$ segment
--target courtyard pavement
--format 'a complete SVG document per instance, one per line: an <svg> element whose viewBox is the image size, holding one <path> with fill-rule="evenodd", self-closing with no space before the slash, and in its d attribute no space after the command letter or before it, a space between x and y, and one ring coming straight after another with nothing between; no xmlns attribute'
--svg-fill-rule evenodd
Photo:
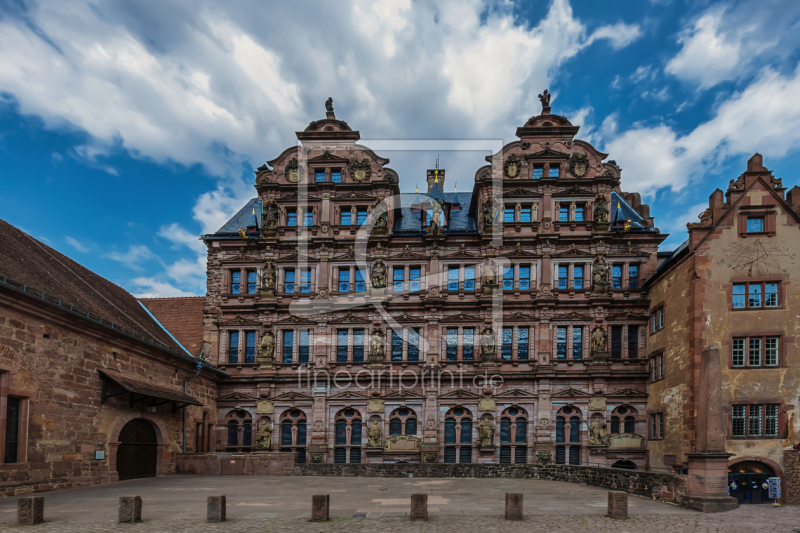
<svg viewBox="0 0 800 533"><path fill-rule="evenodd" d="M31 528L16 525L16 498L0 499L0 531L83 532L120 531L217 532L376 532L391 531L445 533L532 531L537 532L566 532L599 531L668 533L673 532L800 532L800 507L745 506L728 513L707 515L635 496L629 496L629 520L617 521L606 518L607 489L556 481L493 479L291 477L243 476L172 476L128 481L86 488L45 493L45 523ZM116 525L119 496L142 496L144 523ZM226 494L228 522L220 524L205 523L206 496ZM524 494L525 519L522 523L503 520L505 492L519 492ZM312 494L331 494L331 523L309 523ZM423 523L407 521L411 493L428 493L429 522Z"/></svg>

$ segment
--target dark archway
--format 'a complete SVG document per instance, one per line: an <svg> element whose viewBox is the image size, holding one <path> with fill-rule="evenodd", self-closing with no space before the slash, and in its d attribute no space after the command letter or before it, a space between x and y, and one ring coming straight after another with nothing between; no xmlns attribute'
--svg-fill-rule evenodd
<svg viewBox="0 0 800 533"><path fill-rule="evenodd" d="M141 418L136 418L125 424L119 434L116 461L116 468L120 480L148 477L155 477L157 473L158 453L158 443L155 428L148 420Z"/></svg>
<svg viewBox="0 0 800 533"><path fill-rule="evenodd" d="M619 460L612 464L612 468L630 469L632 470L637 469L637 465L633 461L627 460Z"/></svg>
<svg viewBox="0 0 800 533"><path fill-rule="evenodd" d="M774 469L768 465L759 461L749 460L745 460L730 465L728 469L728 477L729 491L730 495L738 500L739 504L757 504L770 503L774 500L769 499L769 492L765 485L770 477L776 477Z"/></svg>

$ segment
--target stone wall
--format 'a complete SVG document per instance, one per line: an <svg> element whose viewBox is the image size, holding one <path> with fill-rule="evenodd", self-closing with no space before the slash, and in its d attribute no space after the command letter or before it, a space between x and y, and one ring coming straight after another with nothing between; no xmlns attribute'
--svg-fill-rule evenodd
<svg viewBox="0 0 800 533"><path fill-rule="evenodd" d="M784 449L784 484L782 491L784 498L784 503L789 504L800 505L800 450L794 449Z"/></svg>
<svg viewBox="0 0 800 533"><path fill-rule="evenodd" d="M297 454L280 452L260 452L256 453L219 453L197 454L178 454L175 459L175 473L181 475L292 475Z"/></svg>
<svg viewBox="0 0 800 533"><path fill-rule="evenodd" d="M195 373L193 365L168 353L71 315L38 303L27 296L0 291L0 408L5 409L5 396L23 398L19 463L0 465L0 497L10 496L117 481L116 460L117 437L124 423L134 418L146 418L154 427L159 441L157 475L174 474L174 456L181 451L182 412L173 413L170 404L163 405L148 413L140 403L131 408L127 397L114 397L101 404L101 379L97 370L106 368L182 391L184 377ZM205 372L189 381L188 393L203 403L203 407L189 407L187 414L187 447L193 451L195 428L205 410L211 422L215 422L217 389L214 377ZM105 452L103 459L95 459L97 451Z"/></svg>
<svg viewBox="0 0 800 533"><path fill-rule="evenodd" d="M535 479L560 481L585 484L615 490L620 490L633 494L663 501L676 501L678 495L686 491L686 477L678 475L611 468L557 465L542 466L529 464L439 464L299 464L294 467L294 475L299 476L421 477L426 478L447 478L451 477L486 478Z"/></svg>

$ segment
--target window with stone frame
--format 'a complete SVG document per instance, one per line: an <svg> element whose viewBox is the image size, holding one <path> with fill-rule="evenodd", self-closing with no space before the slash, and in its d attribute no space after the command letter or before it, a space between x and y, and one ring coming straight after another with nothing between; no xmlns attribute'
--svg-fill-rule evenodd
<svg viewBox="0 0 800 533"><path fill-rule="evenodd" d="M611 328L610 351L610 355L612 359L622 359L622 342L623 326L619 325L612 325Z"/></svg>
<svg viewBox="0 0 800 533"><path fill-rule="evenodd" d="M295 291L295 280L296 282L295 273L295 269L291 268L284 269L284 293L289 294L293 294Z"/></svg>
<svg viewBox="0 0 800 533"><path fill-rule="evenodd" d="M409 407L401 406L390 413L390 436L405 435L416 436L418 431L418 417L415 411Z"/></svg>
<svg viewBox="0 0 800 533"><path fill-rule="evenodd" d="M775 336L766 336L734 337L731 344L731 366L734 368L761 368L778 367L782 364L781 355L781 336L773 335Z"/></svg>
<svg viewBox="0 0 800 533"><path fill-rule="evenodd" d="M298 216L297 209L293 208L286 208L286 222L288 227L296 227L298 224Z"/></svg>
<svg viewBox="0 0 800 533"><path fill-rule="evenodd" d="M528 223L532 222L532 206L529 204L525 205L521 205L520 210L520 223Z"/></svg>
<svg viewBox="0 0 800 533"><path fill-rule="evenodd" d="M527 453L518 453L517 448L527 448L527 427L528 414L526 410L516 405L512 405L504 410L501 414L500 421L500 443L509 445L510 450L509 461L513 455L515 462L522 463L527 462Z"/></svg>
<svg viewBox="0 0 800 533"><path fill-rule="evenodd" d="M557 411L556 422L556 451L555 463L560 464L579 465L581 461L581 429L582 423L580 410L573 406L566 406Z"/></svg>
<svg viewBox="0 0 800 533"><path fill-rule="evenodd" d="M517 352L517 361L527 361L529 358L529 327L517 327L516 330Z"/></svg>
<svg viewBox="0 0 800 533"><path fill-rule="evenodd" d="M622 433L633 434L637 434L636 427L636 422L638 417L638 413L636 409L629 405L620 405L611 412L609 434L618 434Z"/></svg>
<svg viewBox="0 0 800 533"><path fill-rule="evenodd" d="M391 361L403 361L403 333L402 328L400 331L392 330L391 337Z"/></svg>
<svg viewBox="0 0 800 533"><path fill-rule="evenodd" d="M6 369L0 369L0 405L5 404L5 408L0 412L0 426L5 428L4 438L0 442L0 458L5 465L27 463L27 450L29 415L29 397L20 395L15 391L11 390L14 372Z"/></svg>
<svg viewBox="0 0 800 533"><path fill-rule="evenodd" d="M476 288L476 269L474 265L470 266L464 266L464 276L463 289L466 291L474 291Z"/></svg>
<svg viewBox="0 0 800 533"><path fill-rule="evenodd" d="M732 284L731 306L734 310L747 309L779 308L779 282L743 282Z"/></svg>
<svg viewBox="0 0 800 533"><path fill-rule="evenodd" d="M235 270L231 272L230 294L236 295L241 294L241 270Z"/></svg>
<svg viewBox="0 0 800 533"><path fill-rule="evenodd" d="M324 182L326 181L326 177L325 170L323 169L315 169L314 173L315 177L315 182L317 183Z"/></svg>
<svg viewBox="0 0 800 533"><path fill-rule="evenodd" d="M662 330L664 327L665 320L664 317L664 306L665 305L661 304L651 311L650 318L650 333L652 334Z"/></svg>
<svg viewBox="0 0 800 533"><path fill-rule="evenodd" d="M518 290L531 290L531 265L519 265L518 274L518 278L517 286Z"/></svg>
<svg viewBox="0 0 800 533"><path fill-rule="evenodd" d="M393 269L393 292L404 292L405 271L403 266L394 266Z"/></svg>
<svg viewBox="0 0 800 533"><path fill-rule="evenodd" d="M239 345L240 335L238 331L228 331L228 363L233 364L238 364L239 360Z"/></svg>
<svg viewBox="0 0 800 533"><path fill-rule="evenodd" d="M227 414L224 420L227 429L226 444L226 451L249 451L253 444L253 419L248 411L241 409L235 409Z"/></svg>
<svg viewBox="0 0 800 533"><path fill-rule="evenodd" d="M448 410L445 414L445 430L444 441L446 445L452 445L452 451L450 456L445 451L445 462L456 462L456 458L461 463L470 463L472 459L473 427L473 415L470 410L461 406L457 406Z"/></svg>
<svg viewBox="0 0 800 533"><path fill-rule="evenodd" d="M633 325L628 325L627 328L628 337L627 338L627 351L629 359L638 359L639 341L639 326Z"/></svg>
<svg viewBox="0 0 800 533"><path fill-rule="evenodd" d="M307 431L307 416L302 410L294 408L286 411L281 415L280 426L281 430L280 439L280 443L281 451L290 452L297 452L297 463L305 463L306 459Z"/></svg>
<svg viewBox="0 0 800 533"><path fill-rule="evenodd" d="M364 431L361 413L356 409L350 407L346 407L338 412L334 419L334 456L335 462L344 463L348 462L353 463L361 463L361 451L363 440L362 436Z"/></svg>
<svg viewBox="0 0 800 533"><path fill-rule="evenodd" d="M784 428L785 424L781 419L781 404L744 404L731 406L731 433L732 437L745 438L761 437L770 438L783 438L785 432Z"/></svg>
<svg viewBox="0 0 800 533"><path fill-rule="evenodd" d="M257 291L257 287L258 275L255 269L249 269L246 271L247 277L247 294L255 294Z"/></svg>
<svg viewBox="0 0 800 533"><path fill-rule="evenodd" d="M350 206L342 206L340 214L340 225L344 226L348 226L352 225L352 214Z"/></svg>
<svg viewBox="0 0 800 533"><path fill-rule="evenodd" d="M332 169L331 176L331 181L334 183L341 183L342 181L342 170L339 168L334 168L336 169Z"/></svg>
<svg viewBox="0 0 800 533"><path fill-rule="evenodd" d="M664 357L663 350L651 356L651 381L654 382L664 379Z"/></svg>
<svg viewBox="0 0 800 533"><path fill-rule="evenodd" d="M660 412L658 413L652 413L650 416L650 440L660 440L664 438L664 414Z"/></svg>
<svg viewBox="0 0 800 533"><path fill-rule="evenodd" d="M245 348L244 352L245 356L245 364L251 364L255 363L256 345L256 331L244 331L245 341Z"/></svg>
<svg viewBox="0 0 800 533"><path fill-rule="evenodd" d="M446 287L448 291L459 291L459 285L460 267L457 265L449 265L447 268L447 282Z"/></svg>
<svg viewBox="0 0 800 533"><path fill-rule="evenodd" d="M417 292L421 290L420 280L421 278L421 266L411 266L409 269L409 292Z"/></svg>

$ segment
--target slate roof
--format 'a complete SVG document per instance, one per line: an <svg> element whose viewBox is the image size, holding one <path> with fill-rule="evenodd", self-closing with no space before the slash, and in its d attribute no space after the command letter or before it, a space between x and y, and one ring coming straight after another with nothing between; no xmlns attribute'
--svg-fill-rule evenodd
<svg viewBox="0 0 800 533"><path fill-rule="evenodd" d="M195 357L199 357L203 347L203 309L206 297L179 297L177 298L145 298L139 299L164 327Z"/></svg>
<svg viewBox="0 0 800 533"><path fill-rule="evenodd" d="M627 203L616 191L612 191L610 211L610 220L612 224L616 221L620 221L631 220L630 229L634 230L649 231L656 231L652 228L648 228L644 223L643 219L630 204ZM612 225L611 231L615 231ZM618 205L620 206L618 210Z"/></svg>
<svg viewBox="0 0 800 533"><path fill-rule="evenodd" d="M439 188L438 194L448 203L460 203L460 211L451 211L448 232L477 232L477 221L468 213L473 193L441 193ZM394 233L407 233L422 232L422 211L413 211L411 206L418 205L425 196L417 194L400 194L400 216L395 217ZM438 184L434 184L432 191L436 188Z"/></svg>
<svg viewBox="0 0 800 533"><path fill-rule="evenodd" d="M262 204L259 199L255 198L250 200L214 234L215 237L220 236L236 236L238 239L238 231L240 227L244 229L252 225L254 220L253 209L255 209L255 225L260 228L261 222Z"/></svg>

